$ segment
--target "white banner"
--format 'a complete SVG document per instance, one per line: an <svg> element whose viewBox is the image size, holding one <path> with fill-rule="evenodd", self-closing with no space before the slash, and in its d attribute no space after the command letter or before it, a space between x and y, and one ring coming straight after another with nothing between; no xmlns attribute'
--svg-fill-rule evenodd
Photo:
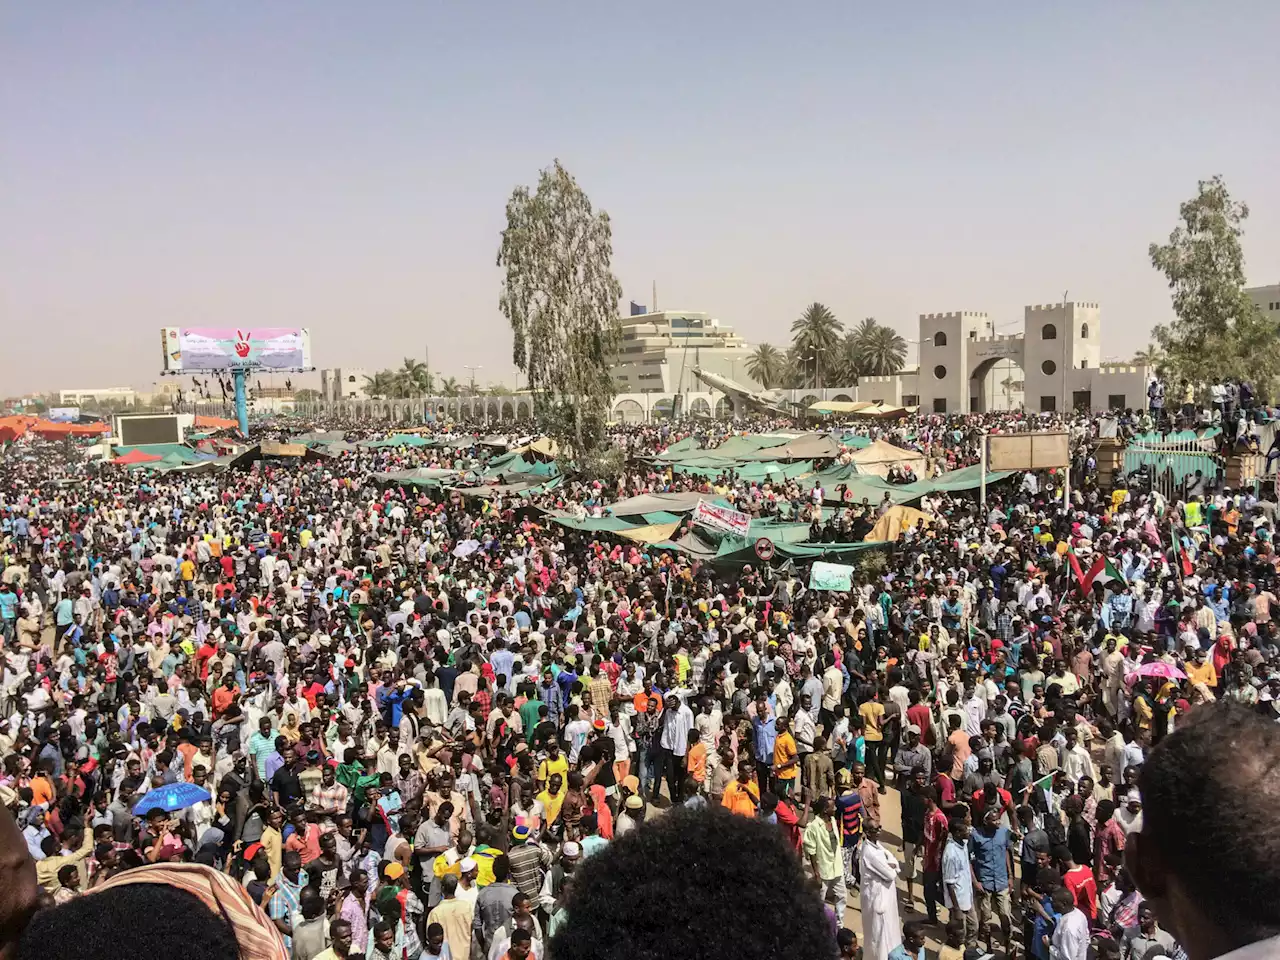
<svg viewBox="0 0 1280 960"><path fill-rule="evenodd" d="M746 537L750 526L750 516L744 513L700 499L693 513L693 522L725 531L739 536Z"/></svg>

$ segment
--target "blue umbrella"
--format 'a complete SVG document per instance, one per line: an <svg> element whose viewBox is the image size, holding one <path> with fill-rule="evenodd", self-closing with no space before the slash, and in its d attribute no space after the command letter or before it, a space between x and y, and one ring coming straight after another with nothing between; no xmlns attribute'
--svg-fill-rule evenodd
<svg viewBox="0 0 1280 960"><path fill-rule="evenodd" d="M150 791L137 802L133 808L133 814L142 816L152 809L159 808L169 812L180 810L211 799L209 791L192 783L178 782L156 788Z"/></svg>

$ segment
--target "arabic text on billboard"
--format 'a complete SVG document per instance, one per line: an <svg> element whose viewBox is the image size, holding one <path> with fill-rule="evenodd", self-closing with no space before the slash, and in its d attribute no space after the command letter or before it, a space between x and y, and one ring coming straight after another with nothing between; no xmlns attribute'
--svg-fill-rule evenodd
<svg viewBox="0 0 1280 960"><path fill-rule="evenodd" d="M708 526L741 536L746 537L750 526L750 519L749 515L704 500L699 501L693 515L693 521Z"/></svg>
<svg viewBox="0 0 1280 960"><path fill-rule="evenodd" d="M296 328L254 328L167 328L164 339L166 369L173 371L211 371L241 368L277 369L303 369L309 366L308 330Z"/></svg>

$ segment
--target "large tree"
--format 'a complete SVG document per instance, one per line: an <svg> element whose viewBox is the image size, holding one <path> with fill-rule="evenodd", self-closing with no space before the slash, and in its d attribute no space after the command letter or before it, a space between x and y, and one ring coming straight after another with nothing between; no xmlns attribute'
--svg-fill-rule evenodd
<svg viewBox="0 0 1280 960"><path fill-rule="evenodd" d="M747 360L745 369L748 375L766 389L770 389L779 385L785 373L787 362L785 355L771 344L764 343L758 346Z"/></svg>
<svg viewBox="0 0 1280 960"><path fill-rule="evenodd" d="M589 199L558 159L552 167L542 170L535 191L518 185L506 205L507 221L496 263L505 270L499 306L512 327L514 365L525 374L534 399L535 411L548 434L571 446L574 456L585 457L602 442L616 389L608 368L617 351L621 334L618 306L622 288L611 270L612 251L610 219L604 211L594 211Z"/></svg>
<svg viewBox="0 0 1280 960"><path fill-rule="evenodd" d="M1163 365L1169 373L1192 384L1203 385L1223 377L1237 377L1252 380L1264 396L1270 396L1280 367L1280 340L1275 323L1267 319L1245 293L1245 271L1241 238L1249 207L1232 199L1221 176L1199 182L1197 195L1180 206L1180 222L1165 244L1152 243L1149 248L1151 263L1168 279L1175 319L1153 329L1153 338L1164 356Z"/></svg>
<svg viewBox="0 0 1280 960"><path fill-rule="evenodd" d="M856 371L859 376L890 376L901 371L904 365L907 353L907 344L904 338L891 328L877 323L874 318L866 318L852 333L853 345L856 358Z"/></svg>
<svg viewBox="0 0 1280 960"><path fill-rule="evenodd" d="M379 399L390 398L396 394L396 384L394 375L389 371L380 371L372 375L365 375L365 392L369 397Z"/></svg>
<svg viewBox="0 0 1280 960"><path fill-rule="evenodd" d="M426 364L413 358L407 357L403 359L403 366L393 374L396 384L396 393L403 397L415 397L429 394L433 388L433 378Z"/></svg>
<svg viewBox="0 0 1280 960"><path fill-rule="evenodd" d="M1132 359L1132 363L1136 365L1144 366L1152 368L1159 366L1163 359L1163 355L1158 347L1152 344L1137 351Z"/></svg>
<svg viewBox="0 0 1280 960"><path fill-rule="evenodd" d="M793 352L804 370L811 364L813 370L812 385L818 388L822 387L822 371L824 364L824 354L835 348L843 331L843 325L826 306L819 302L813 302L791 325L793 340ZM830 365L830 357L826 357L825 364Z"/></svg>

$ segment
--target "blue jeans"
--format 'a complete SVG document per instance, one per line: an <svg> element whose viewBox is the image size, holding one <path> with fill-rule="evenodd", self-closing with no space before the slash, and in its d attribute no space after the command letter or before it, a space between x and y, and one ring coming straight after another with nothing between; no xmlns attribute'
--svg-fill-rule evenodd
<svg viewBox="0 0 1280 960"><path fill-rule="evenodd" d="M638 750L636 756L638 764L638 775L641 793L646 796L651 795L657 772L656 766L650 747L645 747Z"/></svg>

